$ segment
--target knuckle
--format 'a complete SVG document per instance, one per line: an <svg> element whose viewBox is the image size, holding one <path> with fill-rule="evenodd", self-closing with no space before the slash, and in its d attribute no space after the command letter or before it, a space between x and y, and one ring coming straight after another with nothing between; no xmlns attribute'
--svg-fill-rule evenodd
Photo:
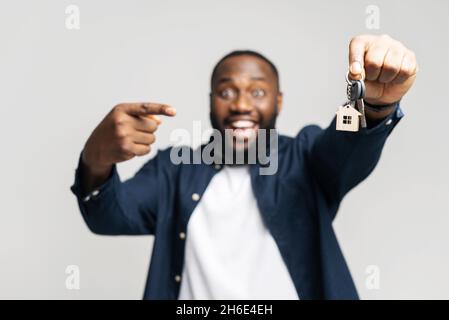
<svg viewBox="0 0 449 320"><path fill-rule="evenodd" d="M374 69L380 69L382 66L382 62L380 60L374 59L368 59L365 61L365 65L367 68Z"/></svg>
<svg viewBox="0 0 449 320"><path fill-rule="evenodd" d="M114 107L111 113L111 116L115 125L120 125L124 123L125 119L125 118L123 115L123 106L122 108L119 104L118 106Z"/></svg>
<svg viewBox="0 0 449 320"><path fill-rule="evenodd" d="M113 109L113 113L118 114L120 114L122 111L123 113L124 105L123 103L119 103L121 104L117 104Z"/></svg>
<svg viewBox="0 0 449 320"><path fill-rule="evenodd" d="M125 123L125 119L120 115L118 115L114 117L114 123L116 127L117 128L121 128L123 127Z"/></svg>
<svg viewBox="0 0 449 320"><path fill-rule="evenodd" d="M403 77L409 77L413 75L414 71L413 69L409 67L406 67L401 69L400 74Z"/></svg>
<svg viewBox="0 0 449 320"><path fill-rule="evenodd" d="M143 113L144 112L149 112L150 110L150 106L144 103L144 105L143 103L140 107Z"/></svg>
<svg viewBox="0 0 449 320"><path fill-rule="evenodd" d="M127 133L123 126L117 123L116 122L115 133L116 137L120 139L123 139L127 137Z"/></svg>
<svg viewBox="0 0 449 320"><path fill-rule="evenodd" d="M120 138L118 141L118 145L120 149L121 150L127 152L125 151L130 151L128 150L130 145L129 141L130 142L128 138Z"/></svg>
<svg viewBox="0 0 449 320"><path fill-rule="evenodd" d="M382 68L383 68L383 70L388 72L391 73L398 73L400 69L398 65L395 65L387 63L385 64L384 64Z"/></svg>

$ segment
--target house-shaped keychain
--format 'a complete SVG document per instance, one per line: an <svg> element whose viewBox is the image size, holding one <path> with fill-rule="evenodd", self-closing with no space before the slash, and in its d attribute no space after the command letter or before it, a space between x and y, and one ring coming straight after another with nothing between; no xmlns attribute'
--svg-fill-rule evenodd
<svg viewBox="0 0 449 320"><path fill-rule="evenodd" d="M349 104L346 105L338 107L336 114L336 130L341 131L346 131L357 132L359 129L359 117L362 114L359 112Z"/></svg>

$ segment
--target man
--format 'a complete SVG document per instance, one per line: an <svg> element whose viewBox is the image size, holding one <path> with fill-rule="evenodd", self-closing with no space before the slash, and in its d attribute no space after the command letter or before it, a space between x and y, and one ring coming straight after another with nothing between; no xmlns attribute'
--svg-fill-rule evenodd
<svg viewBox="0 0 449 320"><path fill-rule="evenodd" d="M354 133L335 131L335 119L327 129L311 126L303 128L295 138L278 135L275 150L270 146L278 161L276 173L268 175L260 174L261 163L241 165L222 165L220 158L212 164L174 164L171 158L173 149L164 150L144 165L132 179L121 183L116 170L116 164L147 153L155 139L154 133L161 121L157 115L175 116L176 111L167 105L154 103L125 103L115 106L92 133L83 149L72 190L76 194L82 215L91 231L100 234L119 235L153 234L155 239L144 299L357 299L357 293L332 228L332 221L345 194L370 174L376 165L387 137L403 115L398 103L413 84L417 70L416 55L399 42L387 36L364 35L353 38L349 46L349 74L352 79L366 79L366 116L368 127ZM258 141L256 133L263 129L272 129L283 104L276 67L262 55L249 51L236 51L223 58L216 66L212 74L210 115L213 127L222 133L231 132L231 147L236 152L247 152Z"/></svg>

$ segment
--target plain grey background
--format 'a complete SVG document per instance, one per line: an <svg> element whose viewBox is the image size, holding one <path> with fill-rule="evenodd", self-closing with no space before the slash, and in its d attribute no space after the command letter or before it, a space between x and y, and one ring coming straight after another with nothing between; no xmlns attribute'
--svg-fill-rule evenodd
<svg viewBox="0 0 449 320"><path fill-rule="evenodd" d="M293 135L306 124L316 123L324 127L329 124L338 105L344 101L344 77L347 67L347 46L352 36L365 33L388 34L400 40L416 52L421 68L415 85L403 100L402 107L406 115L389 138L378 166L371 176L344 199L334 226L361 297L365 299L449 298L449 204L449 153L447 139L447 83L449 47L447 40L449 2L445 1L210 1L60 1L2 0L0 6L0 111L1 118L0 215L0 298L117 299L138 299L142 297L153 241L153 237L104 237L90 233L82 220L74 197L69 190L80 151L93 128L116 103L127 101L149 101L169 103L178 109L178 117L166 119L158 131L156 148L168 147L170 131L176 128L191 129L193 120L201 120L205 127L209 126L208 117L209 78L213 66L221 56L233 49L254 49L266 54L279 68L284 99L284 108L277 125L282 133ZM80 8L80 30L67 30L65 8L72 3ZM80 270L80 290L67 290L65 269L69 265L78 265ZM368 30L365 25L367 5L377 5L380 10L380 30ZM152 155L130 161L119 166L122 179L130 177ZM380 272L380 288L375 290L366 287L366 267L376 265Z"/></svg>

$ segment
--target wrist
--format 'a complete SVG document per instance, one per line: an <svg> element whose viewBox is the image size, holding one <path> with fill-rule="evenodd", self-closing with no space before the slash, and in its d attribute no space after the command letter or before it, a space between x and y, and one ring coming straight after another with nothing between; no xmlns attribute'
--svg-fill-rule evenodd
<svg viewBox="0 0 449 320"><path fill-rule="evenodd" d="M369 109L370 111L377 112L391 111L399 102L399 101L387 104L374 104L369 102L365 100L365 107Z"/></svg>
<svg viewBox="0 0 449 320"><path fill-rule="evenodd" d="M95 161L92 161L85 149L82 152L81 157L82 163L85 170L90 176L95 176L99 177L108 176L110 171L112 167L112 164L102 164Z"/></svg>
<svg viewBox="0 0 449 320"><path fill-rule="evenodd" d="M368 102L365 102L365 114L367 119L369 123L373 126L380 122L384 119L391 115L396 109L398 102L393 103L389 104L384 104L380 105L376 104L372 104Z"/></svg>

